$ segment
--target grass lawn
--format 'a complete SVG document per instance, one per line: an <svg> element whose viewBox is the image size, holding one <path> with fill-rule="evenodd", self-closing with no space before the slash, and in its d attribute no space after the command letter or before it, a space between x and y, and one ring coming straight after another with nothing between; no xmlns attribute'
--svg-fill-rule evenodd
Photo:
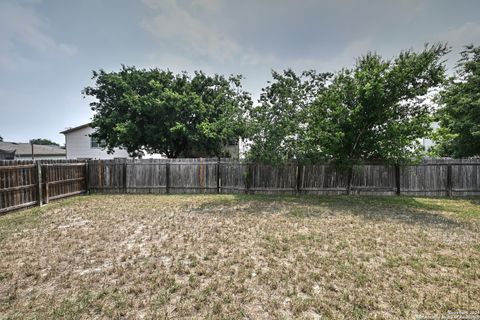
<svg viewBox="0 0 480 320"><path fill-rule="evenodd" d="M157 196L142 195L94 195L67 199L44 206L0 216L0 319L57 318L67 319L154 318L238 318L261 319L277 318L350 319L356 318L399 319L446 314L450 311L480 311L480 199L456 200L401 197L302 197L214 195Z"/></svg>

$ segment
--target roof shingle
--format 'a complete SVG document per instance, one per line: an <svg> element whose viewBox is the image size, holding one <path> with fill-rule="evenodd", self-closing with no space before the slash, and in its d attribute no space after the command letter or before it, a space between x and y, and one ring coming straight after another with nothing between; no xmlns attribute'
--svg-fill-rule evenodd
<svg viewBox="0 0 480 320"><path fill-rule="evenodd" d="M26 156L32 154L32 149L31 144L27 143L4 142L0 142L0 150L11 151L16 151L16 156ZM66 150L57 146L47 145L34 145L34 154L38 156L66 156Z"/></svg>

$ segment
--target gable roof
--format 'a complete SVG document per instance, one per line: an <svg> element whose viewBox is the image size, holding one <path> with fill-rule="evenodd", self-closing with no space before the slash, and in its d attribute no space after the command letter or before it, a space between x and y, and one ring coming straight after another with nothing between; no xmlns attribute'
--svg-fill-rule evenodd
<svg viewBox="0 0 480 320"><path fill-rule="evenodd" d="M87 123L76 127L68 128L65 130L60 132L61 134L65 134L78 130L85 128L90 126L90 123Z"/></svg>
<svg viewBox="0 0 480 320"><path fill-rule="evenodd" d="M10 152L15 151L16 156L28 156L32 154L32 147L30 143L1 142L0 143L0 150ZM57 146L47 145L38 145L34 144L34 154L37 156L66 156L66 150L61 148Z"/></svg>

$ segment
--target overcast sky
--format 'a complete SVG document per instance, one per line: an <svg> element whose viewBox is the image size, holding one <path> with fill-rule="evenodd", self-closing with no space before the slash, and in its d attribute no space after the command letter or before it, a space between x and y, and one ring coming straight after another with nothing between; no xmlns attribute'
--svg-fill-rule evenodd
<svg viewBox="0 0 480 320"><path fill-rule="evenodd" d="M244 84L257 100L260 90L270 78L270 70L292 67L296 70L315 69L319 71L333 71L353 65L356 57L369 51L375 51L390 58L403 49L422 49L424 42L446 41L457 52L467 43L480 44L480 0L390 0L338 0L334 1L292 0L76 0L0 0L0 135L7 141L25 142L32 138L48 138L63 144L64 136L58 133L65 128L87 123L92 115L88 103L81 95L82 88L91 84L91 71L95 69L118 70L121 64L143 67L156 67L176 71L201 69L208 73L243 74L246 78ZM459 57L453 53L449 57L449 66Z"/></svg>

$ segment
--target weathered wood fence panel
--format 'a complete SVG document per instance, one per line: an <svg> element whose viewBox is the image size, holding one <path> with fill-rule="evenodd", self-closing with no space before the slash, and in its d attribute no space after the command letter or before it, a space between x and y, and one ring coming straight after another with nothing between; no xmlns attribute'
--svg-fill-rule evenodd
<svg viewBox="0 0 480 320"><path fill-rule="evenodd" d="M302 193L324 195L338 195L347 194L348 168L332 166L330 165L307 165L309 166L304 166L300 176L301 183L299 188Z"/></svg>
<svg viewBox="0 0 480 320"><path fill-rule="evenodd" d="M9 164L0 166L0 213L32 205L38 202L37 192L38 188L38 184L36 172L36 166L31 163L29 164Z"/></svg>
<svg viewBox="0 0 480 320"><path fill-rule="evenodd" d="M471 196L480 195L480 164L467 164L461 163L463 164L452 164L451 169L452 185L451 183L452 193L453 196Z"/></svg>
<svg viewBox="0 0 480 320"><path fill-rule="evenodd" d="M274 166L258 164L253 164L248 166L247 179L247 190L249 193L268 194L295 194L297 190L297 171L298 167L296 165Z"/></svg>
<svg viewBox="0 0 480 320"><path fill-rule="evenodd" d="M352 170L352 176L351 187L352 193L358 194L381 195L394 195L396 192L396 185L395 166L387 165L355 165Z"/></svg>
<svg viewBox="0 0 480 320"><path fill-rule="evenodd" d="M43 190L44 200L46 204L51 200L83 193L87 191L86 177L87 173L87 167L85 163L55 163L51 164L42 164Z"/></svg>
<svg viewBox="0 0 480 320"><path fill-rule="evenodd" d="M170 165L169 188L170 193L217 193L217 162L184 163L180 162L171 162Z"/></svg>
<svg viewBox="0 0 480 320"><path fill-rule="evenodd" d="M88 171L89 191L95 193L95 192L110 193L125 193L125 184L126 170L125 161L109 160L90 160L88 163Z"/></svg>
<svg viewBox="0 0 480 320"><path fill-rule="evenodd" d="M22 208L38 204L47 203L51 200L86 192L87 188L86 173L86 164L77 161L57 160L27 161L9 160L4 161L0 161L0 213Z"/></svg>
<svg viewBox="0 0 480 320"><path fill-rule="evenodd" d="M125 192L130 193L167 193L167 188L166 173L168 165L167 163L145 163L141 164L133 163L126 163L126 188Z"/></svg>
<svg viewBox="0 0 480 320"><path fill-rule="evenodd" d="M246 181L247 182L248 165L244 163L233 161L223 162L220 164L220 168L219 172L220 176L219 178L220 190L221 193L245 193L247 189Z"/></svg>
<svg viewBox="0 0 480 320"><path fill-rule="evenodd" d="M291 164L279 166L246 163L225 159L157 159L153 160L105 160L89 161L90 192L151 193L224 193L299 194L339 195L343 194L386 195L398 194L420 196L463 196L480 194L480 162L471 160L467 162L437 161L414 165L396 167L392 165L378 164L364 164L351 167L340 167L328 164L308 165Z"/></svg>
<svg viewBox="0 0 480 320"><path fill-rule="evenodd" d="M448 165L440 164L422 164L420 165L414 165L401 167L400 180L401 178L400 184L401 188L400 191L402 195L421 196L447 196L448 192L447 177Z"/></svg>
<svg viewBox="0 0 480 320"><path fill-rule="evenodd" d="M219 188L221 159L193 159L159 159L137 160L89 160L89 188L90 192L114 193L216 193Z"/></svg>

